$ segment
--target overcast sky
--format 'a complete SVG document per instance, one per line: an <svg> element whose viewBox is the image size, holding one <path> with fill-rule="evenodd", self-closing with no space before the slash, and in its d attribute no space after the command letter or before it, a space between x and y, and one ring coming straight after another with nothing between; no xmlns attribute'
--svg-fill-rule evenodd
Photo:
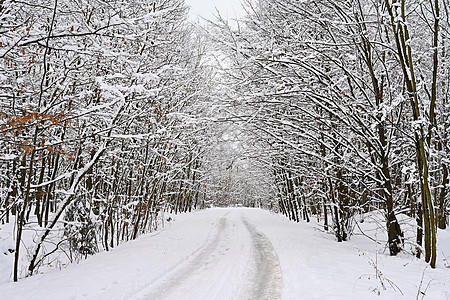
<svg viewBox="0 0 450 300"><path fill-rule="evenodd" d="M194 20L201 16L209 19L213 19L215 14L215 6L218 10L225 19L233 19L237 17L241 17L244 13L241 5L240 0L185 0L186 4L191 7L190 13L191 15L190 19Z"/></svg>

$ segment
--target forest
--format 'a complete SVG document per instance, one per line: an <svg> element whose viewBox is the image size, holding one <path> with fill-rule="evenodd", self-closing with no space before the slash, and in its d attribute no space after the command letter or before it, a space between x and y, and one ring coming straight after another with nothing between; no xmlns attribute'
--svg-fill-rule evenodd
<svg viewBox="0 0 450 300"><path fill-rule="evenodd" d="M360 217L372 212L382 213L385 222L380 225L387 238L387 253L392 256L405 252L424 260L436 268L438 232L449 225L450 101L450 2L446 0L303 0L243 0L246 16L234 22L221 17L199 25L188 20L189 8L183 0L0 0L0 235L8 256L12 257L12 281L34 275L45 265L77 262L96 253L113 249L120 244L161 228L167 220L165 213L178 213L218 206L260 207L284 215L295 223L316 220L340 242L349 241ZM402 221L405 217L415 221L414 241L406 240Z"/></svg>

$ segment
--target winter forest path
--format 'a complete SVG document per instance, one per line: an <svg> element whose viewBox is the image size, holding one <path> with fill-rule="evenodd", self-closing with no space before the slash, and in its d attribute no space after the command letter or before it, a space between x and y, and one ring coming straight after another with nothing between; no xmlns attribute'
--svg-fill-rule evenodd
<svg viewBox="0 0 450 300"><path fill-rule="evenodd" d="M168 223L163 231L141 237L136 240L123 245L108 253L101 253L84 261L77 265L72 265L60 272L56 271L26 279L19 282L20 289L5 289L9 299L22 299L26 291L35 290L31 299L254 299L281 299L281 272L277 255L270 240L264 235L252 221L252 213L259 210L245 209L213 209L189 214L175 216L175 221Z"/></svg>
<svg viewBox="0 0 450 300"><path fill-rule="evenodd" d="M427 291L425 299L450 299L450 270L444 266L432 271L423 260L417 261L409 255L393 258L376 251L381 247L362 235L355 235L350 242L337 243L332 234L323 232L317 223L293 223L283 216L259 209L235 208L214 208L173 216L174 221L166 222L165 228L157 232L141 236L136 240L125 243L109 252L103 252L64 269L51 271L21 280L17 283L0 284L0 299L15 300L83 300L88 299L103 300L214 300L281 299L285 300L314 299L358 300L363 299L415 299L420 285ZM441 242L450 241L450 233L446 235L441 232ZM381 278L375 276L374 261ZM361 226L371 226L368 218ZM394 282L394 289L388 282ZM444 253L450 253L442 247Z"/></svg>
<svg viewBox="0 0 450 300"><path fill-rule="evenodd" d="M281 274L279 268L278 258L269 240L251 224L236 210L227 210L216 222L212 222L213 228L209 234L207 241L187 257L183 262L176 264L164 274L134 296L135 299L280 299L281 281Z"/></svg>

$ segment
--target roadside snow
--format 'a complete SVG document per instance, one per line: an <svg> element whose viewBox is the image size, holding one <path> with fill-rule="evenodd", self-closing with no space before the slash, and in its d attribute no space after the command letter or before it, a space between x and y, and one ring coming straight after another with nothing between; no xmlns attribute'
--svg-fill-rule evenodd
<svg viewBox="0 0 450 300"><path fill-rule="evenodd" d="M436 270L431 270L424 261L405 254L392 258L383 253L383 243L377 244L363 236L354 236L350 242L337 243L332 235L322 231L317 224L294 223L281 216L257 209L232 208L228 209L211 209L178 216L160 232L143 236L134 241L122 245L110 252L98 254L76 265L72 265L61 271L53 271L22 280L18 283L8 283L0 285L0 299L230 299L417 299L446 299L450 299L450 230L439 232L439 264ZM369 229L370 222L361 223Z"/></svg>

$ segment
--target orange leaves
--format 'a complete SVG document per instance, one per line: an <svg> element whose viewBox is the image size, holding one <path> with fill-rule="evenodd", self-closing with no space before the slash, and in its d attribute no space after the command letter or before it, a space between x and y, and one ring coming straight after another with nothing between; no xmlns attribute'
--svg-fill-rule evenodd
<svg viewBox="0 0 450 300"><path fill-rule="evenodd" d="M0 112L0 134L8 135L12 138L10 144L12 148L20 149L23 156L25 156L36 151L38 156L42 157L44 153L53 153L64 156L70 162L74 161L75 155L63 149L64 141L59 141L55 144L49 145L49 143L43 135L36 140L31 141L30 130L40 127L39 132L44 132L56 126L59 127L72 125L71 123L67 118L67 114L63 111L53 114L49 114L33 112L30 113L25 110L24 114L21 116L10 115Z"/></svg>
<svg viewBox="0 0 450 300"><path fill-rule="evenodd" d="M34 146L24 146L25 152L25 154L27 154L32 150L34 150Z"/></svg>
<svg viewBox="0 0 450 300"><path fill-rule="evenodd" d="M54 115L52 115L33 112L34 113L28 113L22 116L13 116L5 114L0 114L0 120L6 122L0 126L2 130L8 130L8 126L10 131L16 131L20 132L26 125L34 121L39 121L44 124L39 125L43 125L47 122L52 124L50 125L58 125L66 118L66 114L63 111L59 113ZM67 120L63 124L68 125Z"/></svg>
<svg viewBox="0 0 450 300"><path fill-rule="evenodd" d="M8 134L13 137L26 138L26 129L32 126L36 126L40 127L44 126L48 126L48 127L61 124L65 124L66 127L69 123L68 120L64 120L67 115L63 112L53 115L32 112L34 113L27 113L26 110L24 116L17 116L9 115L0 112L0 133L4 135ZM31 143L24 141L16 141L18 148L23 149L23 154L24 156L28 154L38 146L42 147L42 150L46 150L50 152L63 153L61 154L66 155L64 151L60 149L45 145L45 139L43 136L40 142L38 141ZM68 159L73 160L72 155L68 155ZM25 132L25 135L20 135L21 132Z"/></svg>
<svg viewBox="0 0 450 300"><path fill-rule="evenodd" d="M32 114L28 114L24 116L22 117L24 118L22 118L24 122L27 122L32 120L33 118Z"/></svg>
<svg viewBox="0 0 450 300"><path fill-rule="evenodd" d="M56 117L52 115L50 116L49 117L49 121L53 124L58 124L59 123L58 119L54 118Z"/></svg>
<svg viewBox="0 0 450 300"><path fill-rule="evenodd" d="M74 161L74 156L73 152L65 151L62 147L63 142L58 142L57 144L53 145L45 145L45 137L42 137L38 148L38 145L33 145L28 141L18 141L16 145L18 146L18 148L23 150L22 156L23 155L24 156L28 155L31 151L35 150L37 151L39 156L42 157L45 152L49 153L53 153L55 154L64 156L68 161Z"/></svg>
<svg viewBox="0 0 450 300"><path fill-rule="evenodd" d="M74 161L74 157L73 153L69 152L67 152L63 149L62 149L60 145L53 146L49 145L45 146L45 139L43 136L40 144L41 148L39 149L32 145L27 141L24 142L20 141L17 143L19 148L23 149L23 156L28 155L31 151L36 150L40 152L39 155L40 157L44 156L42 152L46 150L50 153L54 153L58 155L62 155L66 157L69 161Z"/></svg>
<svg viewBox="0 0 450 300"><path fill-rule="evenodd" d="M19 141L18 144L19 148L22 148L24 151L23 156L24 156L30 153L30 151L34 150L35 148L34 146L29 144L29 142L25 141L26 142Z"/></svg>

